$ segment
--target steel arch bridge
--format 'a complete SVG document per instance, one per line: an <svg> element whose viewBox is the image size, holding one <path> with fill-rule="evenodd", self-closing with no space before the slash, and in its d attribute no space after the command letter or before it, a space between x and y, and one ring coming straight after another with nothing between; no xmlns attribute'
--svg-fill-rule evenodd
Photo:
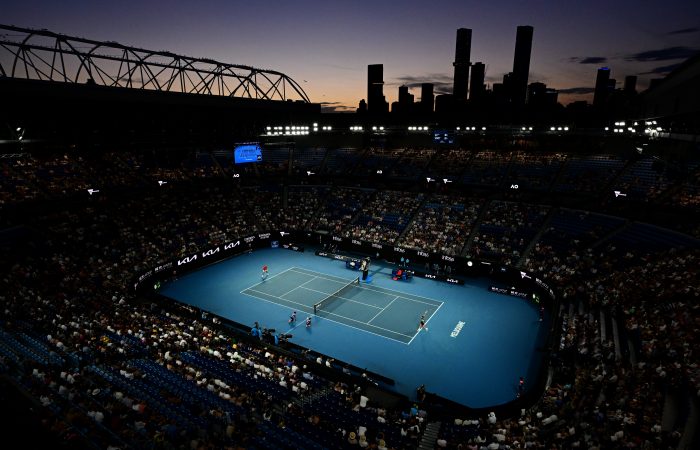
<svg viewBox="0 0 700 450"><path fill-rule="evenodd" d="M166 51L153 51L127 46L114 42L103 42L64 35L44 30L36 30L4 25L0 25L0 77L82 84L171 92L278 101L295 100L310 103L308 96L297 82L281 72L219 62L212 59L186 57Z"/></svg>

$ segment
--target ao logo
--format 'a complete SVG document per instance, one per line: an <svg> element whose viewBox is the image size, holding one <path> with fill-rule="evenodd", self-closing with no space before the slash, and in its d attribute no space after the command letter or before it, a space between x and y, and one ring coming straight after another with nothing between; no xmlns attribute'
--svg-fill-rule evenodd
<svg viewBox="0 0 700 450"><path fill-rule="evenodd" d="M450 335L452 338L456 338L459 334L465 323L464 321L459 321Z"/></svg>

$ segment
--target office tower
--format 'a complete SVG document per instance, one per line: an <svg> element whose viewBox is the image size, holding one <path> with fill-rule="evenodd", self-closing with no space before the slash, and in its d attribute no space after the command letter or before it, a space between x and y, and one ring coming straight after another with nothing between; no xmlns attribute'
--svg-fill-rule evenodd
<svg viewBox="0 0 700 450"><path fill-rule="evenodd" d="M463 102L467 101L468 87L471 44L472 30L465 28L461 28L457 30L455 59L454 64L453 95L456 102Z"/></svg>
<svg viewBox="0 0 700 450"><path fill-rule="evenodd" d="M597 74L594 92L593 105L594 107L599 108L606 104L608 93L608 86L610 78L610 69L607 67L602 67L598 69Z"/></svg>
<svg viewBox="0 0 700 450"><path fill-rule="evenodd" d="M392 103L392 113L408 113L412 111L413 107L414 100L414 96L408 92L409 87L404 85L399 87L398 100L397 102Z"/></svg>
<svg viewBox="0 0 700 450"><path fill-rule="evenodd" d="M421 86L421 93L420 108L422 112L432 113L434 110L434 85L431 83L423 83Z"/></svg>
<svg viewBox="0 0 700 450"><path fill-rule="evenodd" d="M369 113L382 113L387 111L387 106L383 92L383 64L373 64L368 66L367 97L367 109Z"/></svg>
<svg viewBox="0 0 700 450"><path fill-rule="evenodd" d="M469 97L471 101L476 102L480 101L484 97L485 89L484 83L485 79L485 66L482 62L477 62L471 66L471 70L470 91Z"/></svg>
<svg viewBox="0 0 700 450"><path fill-rule="evenodd" d="M624 92L627 94L632 94L636 93L636 90L637 76L631 75L625 77L624 88Z"/></svg>
<svg viewBox="0 0 700 450"><path fill-rule="evenodd" d="M544 99L547 87L546 88L546 84L539 82L535 82L528 85L527 100L527 104L532 105L541 105Z"/></svg>
<svg viewBox="0 0 700 450"><path fill-rule="evenodd" d="M557 105L558 93L555 89L547 88L546 84L539 82L528 84L527 102L528 106L534 110L540 110L550 108Z"/></svg>
<svg viewBox="0 0 700 450"><path fill-rule="evenodd" d="M521 106L525 104L528 81L532 45L533 33L534 30L532 26L517 26L516 41L511 84L511 102L516 106Z"/></svg>
<svg viewBox="0 0 700 450"><path fill-rule="evenodd" d="M399 87L399 89L398 102L403 105L409 105L413 103L414 101L414 96L408 92L409 87L404 85Z"/></svg>

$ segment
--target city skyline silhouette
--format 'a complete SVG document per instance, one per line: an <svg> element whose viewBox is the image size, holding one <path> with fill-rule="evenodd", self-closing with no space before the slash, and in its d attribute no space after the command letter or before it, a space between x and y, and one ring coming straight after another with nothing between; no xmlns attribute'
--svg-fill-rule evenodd
<svg viewBox="0 0 700 450"><path fill-rule="evenodd" d="M408 1L399 5L389 2L357 2L347 5L309 0L294 3L270 2L250 8L242 2L210 2L206 5L154 2L100 5L89 2L71 1L55 4L43 0L23 2L10 1L4 6L3 23L129 45L281 71L298 81L314 103L320 103L325 111L355 111L359 101L367 96L367 65L383 64L384 94L389 105L398 100L399 86L406 86L417 103L421 98L421 84L433 83L435 96L452 92L455 55L455 31L460 28L472 29L470 63L483 62L485 70L485 85L490 88L503 80L503 75L512 71L517 26L528 25L534 27L528 83L540 82L558 91L558 102L565 104L580 100L592 103L597 71L602 66L608 66L621 89L626 76L638 76L637 91L645 90L652 79L661 78L700 50L699 6L696 2L676 0L659 5L642 5L627 0L613 4L597 1L584 4L560 2L529 2L525 5L510 1L497 1L486 4L450 1L433 2L429 7L423 2Z"/></svg>

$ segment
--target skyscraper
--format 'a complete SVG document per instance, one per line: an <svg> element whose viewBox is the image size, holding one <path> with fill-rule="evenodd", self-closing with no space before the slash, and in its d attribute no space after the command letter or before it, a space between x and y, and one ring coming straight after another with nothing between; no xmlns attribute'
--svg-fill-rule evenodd
<svg viewBox="0 0 700 450"><path fill-rule="evenodd" d="M409 89L408 86L403 85L399 87L398 96L398 101L393 103L392 104L392 113L401 113L405 114L413 111L414 97L413 95L409 93Z"/></svg>
<svg viewBox="0 0 700 450"><path fill-rule="evenodd" d="M607 101L608 94L609 90L610 70L608 67L600 67L597 72L596 82L594 91L593 106L597 108L603 107Z"/></svg>
<svg viewBox="0 0 700 450"><path fill-rule="evenodd" d="M414 97L413 95L409 93L409 89L408 86L403 85L399 87L399 94L398 99L399 103L404 104L412 104L414 101Z"/></svg>
<svg viewBox="0 0 700 450"><path fill-rule="evenodd" d="M515 49L513 67L513 72L511 87L511 102L516 106L521 106L525 104L527 90L532 44L534 27L530 26L518 26L517 28Z"/></svg>
<svg viewBox="0 0 700 450"><path fill-rule="evenodd" d="M471 45L472 29L460 28L457 31L455 59L454 64L453 94L455 102L465 102L467 99L468 88Z"/></svg>
<svg viewBox="0 0 700 450"><path fill-rule="evenodd" d="M636 92L637 76L633 75L629 75L625 77L624 88L624 92L627 94L635 94Z"/></svg>
<svg viewBox="0 0 700 450"><path fill-rule="evenodd" d="M420 108L422 112L432 113L434 110L434 104L435 100L434 95L434 85L431 83L422 83L421 88L421 93Z"/></svg>
<svg viewBox="0 0 700 450"><path fill-rule="evenodd" d="M482 62L477 62L471 66L471 71L470 90L469 99L473 102L477 102L484 98L483 97L485 92L484 80L485 82L485 66Z"/></svg>
<svg viewBox="0 0 700 450"><path fill-rule="evenodd" d="M387 106L383 92L383 64L373 64L368 66L367 97L367 109L369 113L382 113L387 112Z"/></svg>

